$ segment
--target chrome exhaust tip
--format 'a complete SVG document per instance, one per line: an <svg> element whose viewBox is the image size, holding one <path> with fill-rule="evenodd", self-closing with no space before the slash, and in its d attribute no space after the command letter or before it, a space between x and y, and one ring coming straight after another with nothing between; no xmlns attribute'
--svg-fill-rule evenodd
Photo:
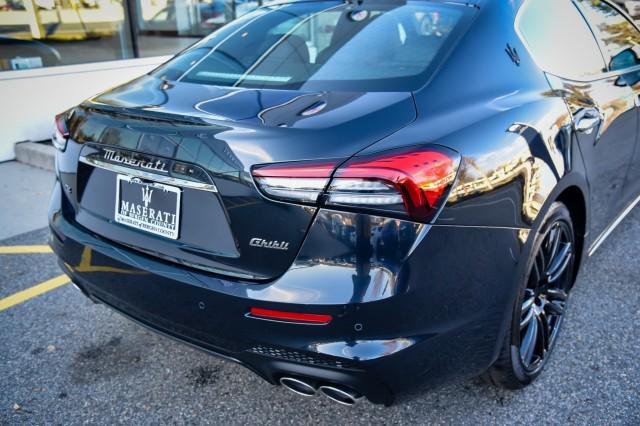
<svg viewBox="0 0 640 426"><path fill-rule="evenodd" d="M343 405L350 406L354 405L362 398L361 394L353 390L347 388L339 387L331 385L324 385L319 388L320 392L335 402Z"/></svg>
<svg viewBox="0 0 640 426"><path fill-rule="evenodd" d="M279 381L282 386L295 393L303 396L310 397L316 395L317 390L315 386L310 383L306 382L302 380L290 377L281 377Z"/></svg>

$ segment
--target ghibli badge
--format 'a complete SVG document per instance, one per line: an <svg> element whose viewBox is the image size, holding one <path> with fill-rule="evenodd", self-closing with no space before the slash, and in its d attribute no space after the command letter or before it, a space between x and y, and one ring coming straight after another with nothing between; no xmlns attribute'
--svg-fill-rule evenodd
<svg viewBox="0 0 640 426"><path fill-rule="evenodd" d="M259 238L252 238L249 243L250 246L262 248L274 249L286 251L289 247L289 243L284 241L280 242L276 240L271 240L271 241Z"/></svg>

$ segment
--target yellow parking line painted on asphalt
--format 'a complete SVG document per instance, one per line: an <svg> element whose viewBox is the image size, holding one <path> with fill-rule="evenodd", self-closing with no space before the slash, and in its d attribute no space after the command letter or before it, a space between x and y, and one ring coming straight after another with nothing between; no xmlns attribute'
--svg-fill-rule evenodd
<svg viewBox="0 0 640 426"><path fill-rule="evenodd" d="M0 312L13 306L21 303L59 287L70 283L70 278L66 275L61 275L59 276L19 292L0 300Z"/></svg>
<svg viewBox="0 0 640 426"><path fill-rule="evenodd" d="M29 254L48 253L52 253L52 249L47 245L29 245L27 246L0 246L0 255L5 254Z"/></svg>

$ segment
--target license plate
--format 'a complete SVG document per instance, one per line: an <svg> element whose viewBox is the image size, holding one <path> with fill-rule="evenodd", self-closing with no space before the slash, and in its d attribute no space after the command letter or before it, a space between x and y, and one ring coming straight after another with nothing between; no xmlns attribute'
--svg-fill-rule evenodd
<svg viewBox="0 0 640 426"><path fill-rule="evenodd" d="M155 182L145 181L138 178L124 175L117 175L117 181L115 215L115 222L137 229L172 239L177 239L179 235L181 188L179 188Z"/></svg>

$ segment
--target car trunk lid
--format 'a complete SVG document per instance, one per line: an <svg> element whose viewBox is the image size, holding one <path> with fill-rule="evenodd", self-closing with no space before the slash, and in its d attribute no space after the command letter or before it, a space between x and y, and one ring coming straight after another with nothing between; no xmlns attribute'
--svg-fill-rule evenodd
<svg viewBox="0 0 640 426"><path fill-rule="evenodd" d="M90 230L111 240L165 259L219 274L254 280L270 280L285 272L293 261L315 214L314 208L268 200L257 191L251 176L251 168L258 164L304 160L345 159L415 120L415 107L410 93L382 93L312 92L223 88L186 83L170 83L148 76L94 98L75 110L70 124L72 140L82 144L77 174L76 221ZM159 218L171 221L156 220L156 232L146 224L143 230L134 223L145 205ZM127 206L124 220L118 209ZM169 230L172 221L176 227L175 232Z"/></svg>

